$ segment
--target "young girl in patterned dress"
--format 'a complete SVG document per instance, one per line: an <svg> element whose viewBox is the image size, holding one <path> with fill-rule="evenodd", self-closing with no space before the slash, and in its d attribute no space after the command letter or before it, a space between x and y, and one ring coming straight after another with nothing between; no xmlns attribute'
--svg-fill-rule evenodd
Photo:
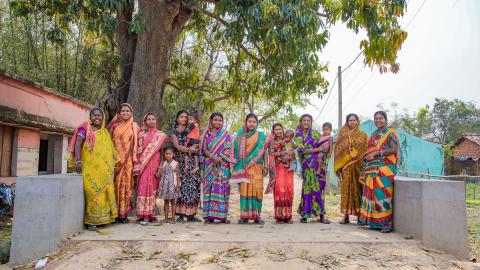
<svg viewBox="0 0 480 270"><path fill-rule="evenodd" d="M158 175L161 175L161 179L158 196L159 198L164 199L164 204L165 222L169 223L169 212L171 206L171 223L175 223L176 207L176 200L180 190L180 184L179 169L178 162L174 160L174 151L172 147L166 147L164 150L164 157L165 159L161 167L159 168Z"/></svg>

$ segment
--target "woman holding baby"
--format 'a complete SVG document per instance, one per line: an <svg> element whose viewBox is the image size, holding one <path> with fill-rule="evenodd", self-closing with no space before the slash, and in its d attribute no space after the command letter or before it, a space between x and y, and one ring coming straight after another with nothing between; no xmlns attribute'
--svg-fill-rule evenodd
<svg viewBox="0 0 480 270"><path fill-rule="evenodd" d="M274 197L274 210L275 218L277 223L293 223L292 218L292 208L294 191L293 182L294 172L295 152L296 145L293 140L294 134L292 130L287 130L285 133L283 126L279 123L275 123L272 128L272 132L267 142L269 158L269 169L270 179L265 193L273 193Z"/></svg>

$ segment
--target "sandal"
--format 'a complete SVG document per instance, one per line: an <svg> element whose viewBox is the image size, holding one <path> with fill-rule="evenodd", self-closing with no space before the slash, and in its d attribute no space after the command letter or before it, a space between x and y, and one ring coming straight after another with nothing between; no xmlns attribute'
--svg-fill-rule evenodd
<svg viewBox="0 0 480 270"><path fill-rule="evenodd" d="M350 222L350 220L346 219L342 219L344 220L339 221L339 224L349 224Z"/></svg>
<svg viewBox="0 0 480 270"><path fill-rule="evenodd" d="M93 225L88 225L87 230L90 231L96 231L97 230L97 226Z"/></svg>
<svg viewBox="0 0 480 270"><path fill-rule="evenodd" d="M380 232L383 233L389 233L393 232L393 229L381 229Z"/></svg>
<svg viewBox="0 0 480 270"><path fill-rule="evenodd" d="M317 221L324 224L329 224L332 222L323 216Z"/></svg>
<svg viewBox="0 0 480 270"><path fill-rule="evenodd" d="M176 222L180 222L183 223L184 221L184 220L183 216L179 216L176 220ZM172 220L174 219L173 217Z"/></svg>
<svg viewBox="0 0 480 270"><path fill-rule="evenodd" d="M222 221L221 222L221 223L226 224L230 224L231 222L231 221L227 219Z"/></svg>
<svg viewBox="0 0 480 270"><path fill-rule="evenodd" d="M247 224L248 222L248 220L246 219L242 219L244 218L238 220L238 224Z"/></svg>
<svg viewBox="0 0 480 270"><path fill-rule="evenodd" d="M286 223L284 224L293 224L294 223L293 220L289 220L284 222Z"/></svg>
<svg viewBox="0 0 480 270"><path fill-rule="evenodd" d="M302 223L307 223L308 222L307 218L301 218L300 221Z"/></svg>
<svg viewBox="0 0 480 270"><path fill-rule="evenodd" d="M189 217L188 216L187 221L192 222L201 222L203 221L197 218L198 217L192 216L194 217Z"/></svg>
<svg viewBox="0 0 480 270"><path fill-rule="evenodd" d="M264 220L263 220L260 218L255 220L254 221L255 224L264 225L265 224Z"/></svg>
<svg viewBox="0 0 480 270"><path fill-rule="evenodd" d="M214 220L210 219L205 219L204 222L206 224L213 224L214 222Z"/></svg>

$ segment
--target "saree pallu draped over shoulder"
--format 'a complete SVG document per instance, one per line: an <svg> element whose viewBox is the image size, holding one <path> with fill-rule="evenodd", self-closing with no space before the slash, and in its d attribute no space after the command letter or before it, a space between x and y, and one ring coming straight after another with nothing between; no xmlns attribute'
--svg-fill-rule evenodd
<svg viewBox="0 0 480 270"><path fill-rule="evenodd" d="M296 128L295 141L299 145L297 149L301 163L302 173L302 191L300 204L297 212L304 218L310 218L325 214L324 191L326 184L326 166L329 161L325 158L321 164L318 163L318 153L306 154L302 154L306 150L312 150L315 148L322 148L323 152L328 153L330 146L331 137L327 136L321 137L317 131L310 129L305 131L300 125Z"/></svg>
<svg viewBox="0 0 480 270"><path fill-rule="evenodd" d="M379 156L372 160L366 160L365 165L362 172L364 180L364 186L359 219L361 223L368 225L372 228L383 229L393 229L393 204L394 178L397 172L398 164L400 156L400 147L397 133L392 129L388 129L382 131L378 130L372 134L369 141L367 154L371 152L380 150L384 151L391 148L390 143L396 144L398 149L397 153L389 155Z"/></svg>
<svg viewBox="0 0 480 270"><path fill-rule="evenodd" d="M269 183L267 187L266 193L273 193L274 201L274 215L277 222L287 222L291 220L292 216L292 209L294 193L294 188L293 184L294 172L292 169L286 168L284 162L277 162L274 155L276 150L280 149L281 150L283 146L283 142L277 141L276 142L272 134L268 140L267 144L269 148L269 172L270 176Z"/></svg>
<svg viewBox="0 0 480 270"><path fill-rule="evenodd" d="M84 223L87 225L102 225L112 223L118 215L117 207L115 198L113 178L114 168L118 160L118 156L108 132L104 127L94 131L90 123L85 123L76 130L74 135L70 144L74 146L79 136L85 136L86 140L83 145L81 150L82 172L85 196L85 208ZM74 147L69 147L68 151L72 154L74 151Z"/></svg>
<svg viewBox="0 0 480 270"><path fill-rule="evenodd" d="M366 133L360 130L358 126L351 130L347 125L344 125L339 134L335 147L335 160L334 165L335 171L340 177L341 198L340 211L343 214L359 216L361 201L362 190L363 188L359 180L361 171L363 167L363 157L367 151L368 137Z"/></svg>
<svg viewBox="0 0 480 270"><path fill-rule="evenodd" d="M161 159L161 150L168 140L168 136L162 132L155 128L150 131L146 130L143 130L139 133L137 157L137 162L135 163L134 174L138 176L138 180L136 194L136 214L138 219L150 220L154 221L156 218L155 208L157 191L159 186L159 179L156 175L157 170L160 165Z"/></svg>
<svg viewBox="0 0 480 270"><path fill-rule="evenodd" d="M230 164L234 162L232 156L233 156L232 141L229 133L221 129L215 132L208 130L202 139L202 145L209 154L207 157L203 152L204 159L202 164L204 184L203 203L203 218L206 220L213 220L226 221L229 207L230 187L229 178L230 180ZM216 163L214 158L221 158L220 162Z"/></svg>
<svg viewBox="0 0 480 270"><path fill-rule="evenodd" d="M243 130L238 133L235 142L235 156L236 164L235 164L232 176L232 180L237 181L234 183L240 183L240 218L245 219L251 219L255 220L260 219L263 197L263 164L264 160L263 156L265 153L266 147L265 145L266 137L263 133L256 130L247 132L245 127ZM247 167L250 162L256 159L257 163L248 168Z"/></svg>
<svg viewBox="0 0 480 270"><path fill-rule="evenodd" d="M117 167L117 172L115 176L115 191L117 202L118 212L119 210L118 216L121 220L127 218L132 208L132 197L134 182L133 175L134 163L137 159L136 155L137 151L137 136L140 129L137 124L133 121L133 117L125 121L121 120L120 116L118 113L109 125L108 128L112 136L114 145L120 157L120 161ZM132 107L128 104L123 104L119 107L128 106L133 111Z"/></svg>

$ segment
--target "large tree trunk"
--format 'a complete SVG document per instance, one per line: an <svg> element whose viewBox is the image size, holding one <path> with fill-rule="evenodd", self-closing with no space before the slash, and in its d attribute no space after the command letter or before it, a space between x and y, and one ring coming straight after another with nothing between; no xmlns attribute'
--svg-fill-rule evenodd
<svg viewBox="0 0 480 270"><path fill-rule="evenodd" d="M109 89L109 93L103 103L104 108L107 113L107 118L110 119L114 116L117 111L118 107L121 103L127 102L128 98L135 55L137 40L137 35L129 31L129 24L132 20L135 7L134 5L135 1L131 0L127 4L122 10L118 12L118 25L115 36L120 56L120 62L121 76L114 89Z"/></svg>
<svg viewBox="0 0 480 270"><path fill-rule="evenodd" d="M139 122L147 112L155 112L158 117L158 126L161 127L165 122L165 111L162 101L166 85L169 79L170 61L175 45L177 38L192 15L192 7L181 0L166 0L162 1L154 0L139 0L139 10L146 21L148 29L138 36L128 97L128 102L133 106L135 119Z"/></svg>

